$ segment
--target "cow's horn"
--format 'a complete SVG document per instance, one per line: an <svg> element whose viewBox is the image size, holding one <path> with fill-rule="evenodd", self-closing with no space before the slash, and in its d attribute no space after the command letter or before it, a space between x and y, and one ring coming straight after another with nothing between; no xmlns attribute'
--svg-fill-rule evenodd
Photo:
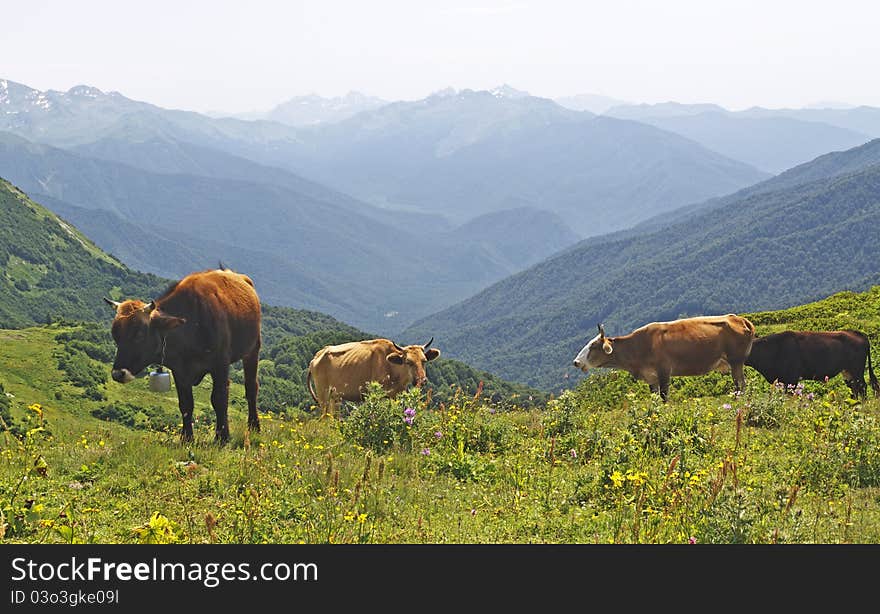
<svg viewBox="0 0 880 614"><path fill-rule="evenodd" d="M110 299L103 296L103 300L107 303L115 308L118 308L121 303Z"/></svg>
<svg viewBox="0 0 880 614"><path fill-rule="evenodd" d="M151 301L143 307L143 311L148 314L150 313L156 308L155 301Z"/></svg>
<svg viewBox="0 0 880 614"><path fill-rule="evenodd" d="M392 341L392 343L396 349L397 350L402 353L406 353L405 352L404 348L400 347L396 342Z"/></svg>
<svg viewBox="0 0 880 614"><path fill-rule="evenodd" d="M606 336L605 333L604 327L602 324L598 324L598 329L601 337L603 338Z"/></svg>
<svg viewBox="0 0 880 614"><path fill-rule="evenodd" d="M434 339L433 336L425 345L424 343L423 349L428 349L432 343Z"/></svg>

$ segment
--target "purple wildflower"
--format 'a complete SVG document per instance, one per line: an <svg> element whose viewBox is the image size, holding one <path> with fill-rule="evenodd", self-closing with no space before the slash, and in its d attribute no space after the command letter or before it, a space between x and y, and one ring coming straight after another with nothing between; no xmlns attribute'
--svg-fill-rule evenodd
<svg viewBox="0 0 880 614"><path fill-rule="evenodd" d="M415 409L411 408L407 408L403 411L405 416L414 417L416 413Z"/></svg>
<svg viewBox="0 0 880 614"><path fill-rule="evenodd" d="M692 536L688 538L688 543L691 544L696 544L697 542L696 538Z"/></svg>
<svg viewBox="0 0 880 614"><path fill-rule="evenodd" d="M434 436L438 439L442 438L443 435L441 431L436 431L434 434Z"/></svg>
<svg viewBox="0 0 880 614"><path fill-rule="evenodd" d="M430 455L430 451L429 448L426 447L421 450L421 454L425 456L426 456Z"/></svg>
<svg viewBox="0 0 880 614"><path fill-rule="evenodd" d="M732 407L733 406L729 403L724 403L722 407L727 410L731 409Z"/></svg>
<svg viewBox="0 0 880 614"><path fill-rule="evenodd" d="M575 449L571 449L570 452L572 459L577 459L577 453Z"/></svg>

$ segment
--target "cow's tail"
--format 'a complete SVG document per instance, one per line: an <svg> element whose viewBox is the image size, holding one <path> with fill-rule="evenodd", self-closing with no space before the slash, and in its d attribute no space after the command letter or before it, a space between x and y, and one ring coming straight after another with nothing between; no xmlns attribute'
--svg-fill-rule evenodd
<svg viewBox="0 0 880 614"><path fill-rule="evenodd" d="M313 379L312 375L311 368L309 368L307 378L307 386L312 397L316 403L319 403L318 396L317 398L316 392L313 386Z"/></svg>
<svg viewBox="0 0 880 614"><path fill-rule="evenodd" d="M869 380L876 397L880 397L880 384L877 379L873 371L871 359L870 346L870 340L867 346L867 361L869 377Z"/></svg>
<svg viewBox="0 0 880 614"><path fill-rule="evenodd" d="M749 337L749 341L748 345L746 349L746 359L751 352L754 340L756 337L756 328L754 324L748 319L743 317L742 319L745 327L745 332Z"/></svg>

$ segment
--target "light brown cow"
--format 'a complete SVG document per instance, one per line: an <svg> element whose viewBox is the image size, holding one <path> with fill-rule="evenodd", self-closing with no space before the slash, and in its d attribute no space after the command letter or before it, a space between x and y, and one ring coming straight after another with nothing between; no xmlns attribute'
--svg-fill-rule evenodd
<svg viewBox="0 0 880 614"><path fill-rule="evenodd" d="M441 353L437 348L429 348L434 338L424 345L399 346L391 340L381 338L327 346L317 352L309 364L307 383L312 396L324 414L333 415L339 400L358 402L363 400L364 386L371 381L379 382L392 398L404 391L411 384L421 386L426 380L425 363L437 358Z"/></svg>
<svg viewBox="0 0 880 614"><path fill-rule="evenodd" d="M706 316L681 319L669 322L654 322L641 327L626 336L606 337L603 325L599 325L599 333L577 354L573 364L585 372L590 368L613 368L628 371L633 377L647 382L653 392L658 392L665 403L668 398L670 376L702 375L714 370L731 373L736 391L740 391L745 387L744 366L755 337L755 327L749 320L734 314L719 316Z"/></svg>

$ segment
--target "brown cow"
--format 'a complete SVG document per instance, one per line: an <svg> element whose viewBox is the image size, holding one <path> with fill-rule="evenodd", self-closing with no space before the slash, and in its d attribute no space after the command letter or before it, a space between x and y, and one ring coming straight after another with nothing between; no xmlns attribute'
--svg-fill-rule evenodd
<svg viewBox="0 0 880 614"><path fill-rule="evenodd" d="M668 400L670 376L702 375L714 370L725 372L730 371L737 391L745 389L744 364L750 351L755 334L755 326L748 320L734 314L719 316L707 316L682 319L669 322L654 322L641 327L626 336L606 337L603 326L599 325L599 334L584 346L574 360L574 365L585 372L590 368L614 368L628 371L633 377L647 382L653 392L659 392L664 402Z"/></svg>
<svg viewBox="0 0 880 614"><path fill-rule="evenodd" d="M324 414L333 414L339 400L358 402L363 400L364 386L371 381L379 382L392 398L404 391L410 384L421 386L426 380L425 363L437 358L441 353L437 348L429 348L434 338L424 345L399 346L391 340L380 338L324 347L315 354L309 365L307 381L310 393Z"/></svg>
<svg viewBox="0 0 880 614"><path fill-rule="evenodd" d="M183 422L181 438L185 441L192 440L193 388L209 373L212 379L211 403L216 415L215 438L221 442L229 440L228 413L229 364L242 359L248 411L248 427L253 430L260 430L256 404L258 389L257 373L258 357L261 345L261 305L252 280L248 276L225 269L219 269L190 274L174 284L160 297L148 303L137 300L115 301L103 299L117 309L112 325L112 336L118 347L112 370L112 379L125 384L151 364L165 364L173 375Z"/></svg>

